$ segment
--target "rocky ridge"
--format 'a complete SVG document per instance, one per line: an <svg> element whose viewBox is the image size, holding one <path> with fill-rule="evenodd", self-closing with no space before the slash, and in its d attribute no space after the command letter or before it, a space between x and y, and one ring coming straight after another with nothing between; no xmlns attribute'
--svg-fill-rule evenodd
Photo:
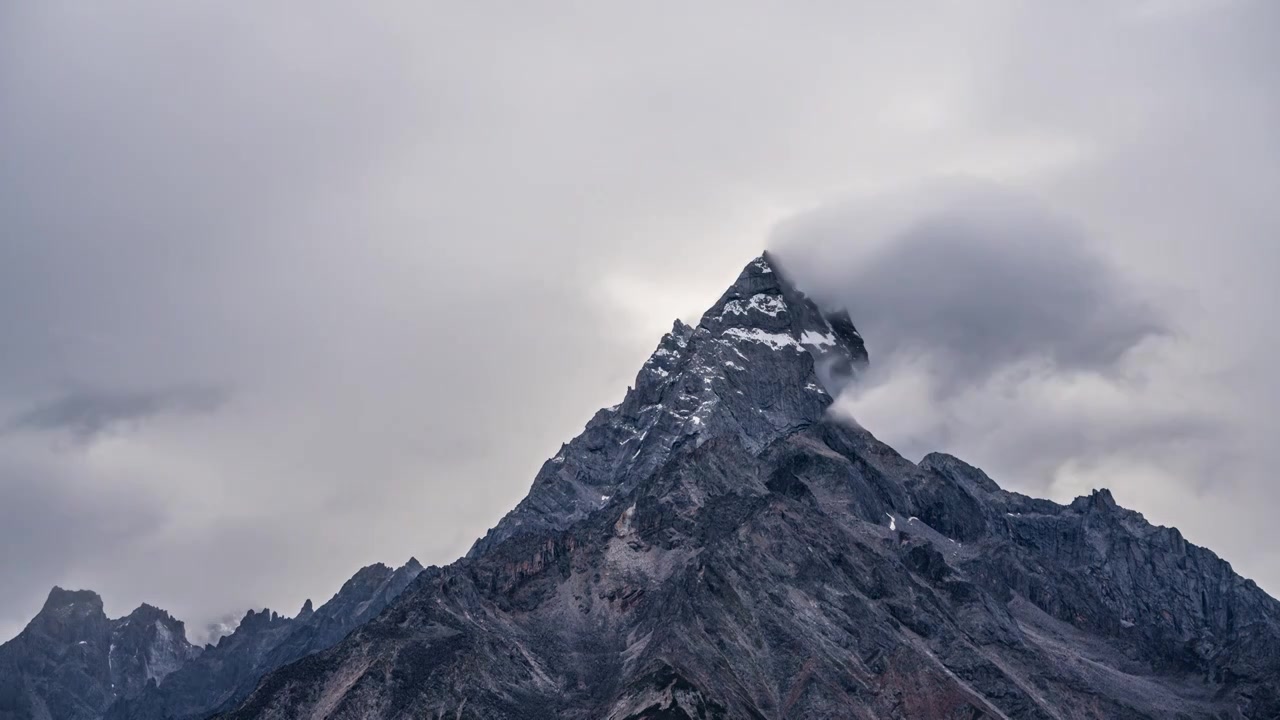
<svg viewBox="0 0 1280 720"><path fill-rule="evenodd" d="M380 563L359 570L329 601L315 609L309 599L295 618L285 617L269 610L248 611L234 632L203 648L188 643L184 625L162 610L144 604L125 618L107 619L99 596L91 591L54 588L41 612L18 637L0 647L0 720L128 718L202 719L245 698L266 672L337 643L353 628L377 615L416 578L423 568L414 558L396 570Z"/></svg>

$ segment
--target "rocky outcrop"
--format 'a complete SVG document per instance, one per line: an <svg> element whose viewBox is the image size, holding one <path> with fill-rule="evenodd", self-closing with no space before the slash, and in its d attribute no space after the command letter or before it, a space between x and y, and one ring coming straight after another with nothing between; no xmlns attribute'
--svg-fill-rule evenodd
<svg viewBox="0 0 1280 720"><path fill-rule="evenodd" d="M827 417L832 395L867 361L861 340L846 317L823 315L763 258L755 260L695 328L678 324L662 341L619 406L604 411L540 470L528 497L457 564L426 570L410 590L341 642L271 673L229 718L921 718L1274 718L1280 715L1280 604L1208 551L1188 543L1173 529L1152 526L1101 490L1065 506L1004 491L980 470L941 453L910 463L865 430Z"/></svg>
<svg viewBox="0 0 1280 720"><path fill-rule="evenodd" d="M143 689L164 679L200 654L200 649L187 642L184 625L164 611L144 604L124 618L110 619L105 615L101 598L91 591L53 588L42 610L17 637L0 647L0 718L96 718L114 701L137 696Z"/></svg>

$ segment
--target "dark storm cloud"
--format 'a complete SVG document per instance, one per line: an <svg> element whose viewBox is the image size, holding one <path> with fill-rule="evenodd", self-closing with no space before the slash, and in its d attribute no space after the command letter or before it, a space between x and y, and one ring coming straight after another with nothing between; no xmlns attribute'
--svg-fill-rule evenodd
<svg viewBox="0 0 1280 720"><path fill-rule="evenodd" d="M1125 353L1147 338L1168 332L1168 321L1133 291L1114 268L1093 254L1085 237L1071 224L1010 191L978 183L953 181L890 197L878 197L824 208L787 222L775 235L774 248L787 268L794 267L804 286L825 303L849 309L877 359L876 368L892 368L910 359L927 361L939 392L949 394L985 380L1009 366L1035 359L1050 364L1055 371L1113 371Z"/></svg>
<svg viewBox="0 0 1280 720"><path fill-rule="evenodd" d="M69 392L55 399L26 410L13 419L10 428L16 430L52 430L68 432L79 440L86 441L119 425L134 425L148 418L167 413L207 413L215 411L226 399L225 391L211 387L189 386L163 389L136 391L103 391L81 390Z"/></svg>
<svg viewBox="0 0 1280 720"><path fill-rule="evenodd" d="M962 451L973 444L973 434L991 432L991 423L971 424L983 412L975 396L1013 399L1000 407L999 435L1007 438L997 458L983 458L1045 493L1061 465L1069 460L1101 458L1118 452L1155 453L1180 444L1221 444L1228 428L1204 408L1178 407L1144 413L1136 395L1147 387L1146 361L1132 362L1141 348L1170 352L1175 333L1173 320L1158 310L1158 303L1096 251L1096 245L1077 225L1008 188L953 178L894 193L831 203L786 221L772 235L775 252L804 289L826 305L848 308L872 351L872 366L861 382L846 393L837 407L872 428L883 427L896 448L917 458L932 450ZM1093 392L1114 392L1128 397L1122 412L1086 420L1065 407L1045 414L1035 403L1074 384Z"/></svg>

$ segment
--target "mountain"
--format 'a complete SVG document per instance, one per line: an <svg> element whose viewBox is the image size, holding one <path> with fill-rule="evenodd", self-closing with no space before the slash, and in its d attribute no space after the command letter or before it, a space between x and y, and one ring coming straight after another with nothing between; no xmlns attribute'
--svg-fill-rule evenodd
<svg viewBox="0 0 1280 720"><path fill-rule="evenodd" d="M187 642L184 624L160 609L144 604L122 619L107 619L100 596L88 590L72 591L54 587L40 612L17 637L0 647L0 719L39 718L76 719L97 717L116 699L134 696L164 679L200 654L201 650Z"/></svg>
<svg viewBox="0 0 1280 720"><path fill-rule="evenodd" d="M233 633L202 649L187 643L184 625L159 609L144 604L124 619L107 620L100 596L90 591L70 591L54 588L44 608L18 637L0 647L0 720L73 720L101 718L175 720L204 718L245 698L265 673L335 644L354 628L377 615L417 577L423 569L415 558L396 570L380 563L360 569L327 603L314 610L309 599L294 619L266 610L247 613Z"/></svg>
<svg viewBox="0 0 1280 720"><path fill-rule="evenodd" d="M428 569L382 613L333 646L271 672L228 718L721 718L1280 718L1280 604L1209 551L1187 542L1175 529L1153 526L1101 489L1066 506L1005 491L980 470L942 453L912 464L866 430L827 413L833 398L868 362L865 346L846 313L824 313L788 282L768 256L753 260L695 327L675 323L619 405L600 412L538 472L528 496L458 562Z"/></svg>

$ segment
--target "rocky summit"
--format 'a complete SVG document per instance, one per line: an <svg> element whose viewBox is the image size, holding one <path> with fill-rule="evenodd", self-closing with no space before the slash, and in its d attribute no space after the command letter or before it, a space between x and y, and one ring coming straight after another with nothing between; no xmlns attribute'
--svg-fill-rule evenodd
<svg viewBox="0 0 1280 720"><path fill-rule="evenodd" d="M831 416L832 401L869 363L864 343L847 313L820 311L767 256L754 260L694 327L677 322L642 368L620 404L601 411L537 473L528 496L459 561L447 566L358 575L330 603L292 619L251 613L234 634L111 704L103 703L101 659L77 660L68 648L83 635L98 648L110 632L96 619L71 632L72 620L38 619L17 641L21 655L0 647L0 668L8 675L0 691L0 717L91 717L97 707L113 718L388 718L590 719L797 718L1273 719L1280 717L1280 604L1209 551L1121 506L1103 489L1064 505L1005 491L982 471L948 455L932 454L913 464L854 423ZM43 700L75 686L75 715ZM27 713L6 711L5 697L27 698Z"/></svg>
<svg viewBox="0 0 1280 720"><path fill-rule="evenodd" d="M1212 553L1122 507L1103 489L1066 506L1005 491L983 472L951 456L935 454L911 463L859 426L829 416L832 397L869 362L862 340L846 313L822 313L765 257L753 261L694 328L678 322L646 363L620 405L598 412L582 433L542 466L527 498L452 566L428 568L388 609L335 645L270 673L228 718L956 718L1280 718L1280 604Z"/></svg>

